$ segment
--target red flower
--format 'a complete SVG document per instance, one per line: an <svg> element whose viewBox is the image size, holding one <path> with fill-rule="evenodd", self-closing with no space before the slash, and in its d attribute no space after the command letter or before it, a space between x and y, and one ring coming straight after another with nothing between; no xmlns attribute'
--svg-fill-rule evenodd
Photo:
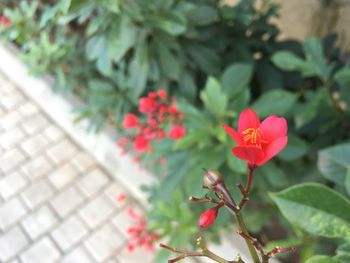
<svg viewBox="0 0 350 263"><path fill-rule="evenodd" d="M170 130L168 135L171 139L176 140L177 140L183 137L186 133L186 129L180 124L178 125L176 125L172 126Z"/></svg>
<svg viewBox="0 0 350 263"><path fill-rule="evenodd" d="M125 116L122 124L125 129L130 129L136 127L138 124L138 119L136 115L130 113Z"/></svg>
<svg viewBox="0 0 350 263"><path fill-rule="evenodd" d="M139 101L139 110L141 113L145 113L153 111L157 105L157 101L152 98L146 97L141 97Z"/></svg>
<svg viewBox="0 0 350 263"><path fill-rule="evenodd" d="M5 27L9 27L11 25L11 21L10 20L7 16L3 15L1 16L0 17L0 25L4 26Z"/></svg>
<svg viewBox="0 0 350 263"><path fill-rule="evenodd" d="M238 125L238 133L231 127L224 125L223 127L237 144L237 146L232 148L232 151L234 155L243 160L247 161L248 165L252 167L261 166L276 155L286 146L288 139L286 135L288 127L286 121L283 117L280 118L274 115L267 117L261 124L256 113L252 109L247 109L240 114Z"/></svg>
<svg viewBox="0 0 350 263"><path fill-rule="evenodd" d="M157 92L158 97L164 99L168 98L167 97L167 94L165 90L161 89L160 88Z"/></svg>
<svg viewBox="0 0 350 263"><path fill-rule="evenodd" d="M212 225L214 222L217 216L218 212L218 207L214 207L209 209L200 215L199 222L199 226L202 228L206 228Z"/></svg>
<svg viewBox="0 0 350 263"><path fill-rule="evenodd" d="M135 151L139 152L143 152L147 149L148 145L148 141L142 136L136 136L133 143L133 147Z"/></svg>

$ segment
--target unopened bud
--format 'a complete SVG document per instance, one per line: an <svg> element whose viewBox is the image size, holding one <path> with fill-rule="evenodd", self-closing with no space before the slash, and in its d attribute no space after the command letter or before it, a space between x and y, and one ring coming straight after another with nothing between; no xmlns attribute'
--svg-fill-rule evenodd
<svg viewBox="0 0 350 263"><path fill-rule="evenodd" d="M219 207L214 207L209 209L200 215L199 222L199 226L202 228L206 228L212 225L214 222L217 216Z"/></svg>
<svg viewBox="0 0 350 263"><path fill-rule="evenodd" d="M211 190L215 190L216 189L218 185L220 185L224 183L224 180L220 172L216 170L214 170L208 169L210 170L205 170L206 172L203 178L203 187Z"/></svg>

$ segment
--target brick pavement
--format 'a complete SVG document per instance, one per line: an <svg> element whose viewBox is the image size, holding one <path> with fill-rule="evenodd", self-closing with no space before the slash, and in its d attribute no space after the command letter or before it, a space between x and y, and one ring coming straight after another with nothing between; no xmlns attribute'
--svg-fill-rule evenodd
<svg viewBox="0 0 350 263"><path fill-rule="evenodd" d="M131 254L126 251L126 228L129 223L125 215L127 205L116 204L117 195L127 191L97 163L95 159L75 144L59 126L55 123L32 101L24 95L7 79L0 72L0 262L7 263L48 263L52 262L73 263L95 262L112 263L132 263L140 262L147 263L152 261L151 255L146 252L141 251ZM139 204L129 198L129 205L139 208Z"/></svg>

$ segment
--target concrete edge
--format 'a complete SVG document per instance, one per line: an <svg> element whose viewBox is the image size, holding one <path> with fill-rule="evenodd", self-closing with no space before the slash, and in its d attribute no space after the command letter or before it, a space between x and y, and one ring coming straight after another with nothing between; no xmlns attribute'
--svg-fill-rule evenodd
<svg viewBox="0 0 350 263"><path fill-rule="evenodd" d="M120 151L115 145L116 141L120 138L111 125L106 124L99 134L88 134L86 131L87 125L87 121L77 124L73 124L74 116L72 112L72 108L83 104L78 98L72 95L66 96L59 94L53 93L51 87L52 80L48 77L39 78L29 74L27 66L17 58L19 51L12 45L0 43L0 71L4 73L13 82L29 97L35 101L61 128L67 132L76 143L96 158L100 165L106 169L109 173L123 184L130 192L144 207L148 207L147 200L147 195L139 188L143 185L149 186L157 183L155 177L145 170L140 170L138 166L132 161L132 157L129 153L122 157L120 155ZM235 233L221 231L222 241L220 245L210 245L210 248L215 252L227 258L233 258L239 254L247 263L249 258L249 254L242 238ZM213 262L202 258L200 262ZM271 260L271 263L278 263L278 260Z"/></svg>
<svg viewBox="0 0 350 263"><path fill-rule="evenodd" d="M13 45L0 43L0 59L1 57L0 69L8 78L20 88L20 90L34 101L80 146L93 156L108 172L125 186L130 192L143 206L147 207L147 195L139 188L143 185L149 186L156 183L155 178L148 172L139 168L132 160L133 157L129 154L120 157L120 150L115 145L117 141L120 137L112 126L108 124L97 134L86 133L88 121L83 121L77 124L73 124L74 116L72 109L76 106L82 105L82 102L76 97L72 95L66 96L54 93L51 88L52 79L45 77L39 78L29 74L27 66L17 58L19 52Z"/></svg>

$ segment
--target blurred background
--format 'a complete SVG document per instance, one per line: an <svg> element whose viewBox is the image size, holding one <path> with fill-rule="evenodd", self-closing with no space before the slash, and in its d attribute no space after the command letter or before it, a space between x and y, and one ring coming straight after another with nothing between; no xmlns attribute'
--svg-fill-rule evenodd
<svg viewBox="0 0 350 263"><path fill-rule="evenodd" d="M224 123L236 128L240 112L248 108L255 109L261 120L271 115L284 116L288 123L288 146L274 159L256 170L250 201L244 210L249 232L260 240L268 251L276 246L296 247L298 252L278 255L279 262L350 262L350 142L350 111L349 22L350 0L193 0L58 0L1 0L0 7L1 60L0 65L0 262L44 263L53 262L166 262L170 257L170 252L157 248L161 241L178 248L196 249L195 238L201 235L223 253L233 254L220 241L232 236L237 227L228 212L222 211L212 228L203 231L198 226L198 217L209 205L188 203L188 196L204 197L209 192L202 187L203 168L219 169L235 198L240 198L235 182L245 182L248 170L245 162L234 157L230 151L234 143L221 127ZM82 123L84 133L73 130ZM243 241L236 236L232 246ZM99 144L101 136L108 139Z"/></svg>

